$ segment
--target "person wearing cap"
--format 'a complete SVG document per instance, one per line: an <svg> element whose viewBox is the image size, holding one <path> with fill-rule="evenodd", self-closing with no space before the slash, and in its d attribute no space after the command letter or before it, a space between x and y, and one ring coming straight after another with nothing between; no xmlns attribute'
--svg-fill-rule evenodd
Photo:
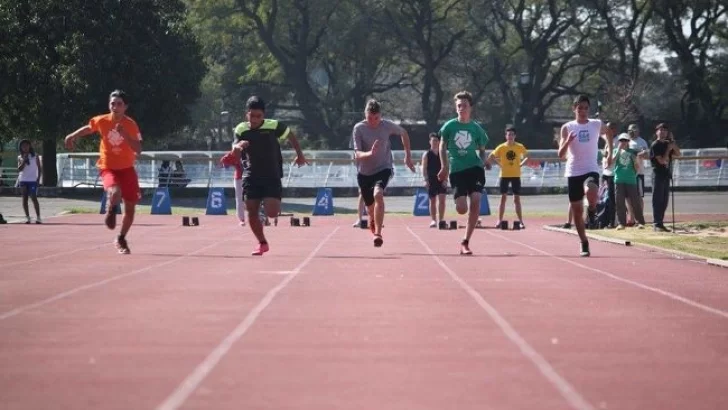
<svg viewBox="0 0 728 410"><path fill-rule="evenodd" d="M651 144L650 151L650 158L653 172L652 177L653 184L652 195L653 221L653 228L655 231L670 232L664 225L664 217L669 201L670 186L672 175L672 159L681 155L680 151L675 142L672 134L669 130L666 124L662 123L656 127L656 140Z"/></svg>
<svg viewBox="0 0 728 410"><path fill-rule="evenodd" d="M650 148L648 143L640 136L640 130L638 125L633 123L629 125L627 134L629 135L630 139L629 144L629 148L637 153L639 162L640 161L649 159L648 158ZM637 185L639 193L639 201L644 211L645 178L644 171L644 167L640 162L637 175ZM630 214L629 221L630 225L633 221L633 215Z"/></svg>
<svg viewBox="0 0 728 410"><path fill-rule="evenodd" d="M639 160L635 151L629 148L631 137L628 133L623 133L618 136L618 146L614 150L612 158L613 169L616 194L616 205L618 224L616 229L623 230L626 225L626 201L630 204L638 229L644 229L645 222L638 189L638 179L637 175L639 168Z"/></svg>

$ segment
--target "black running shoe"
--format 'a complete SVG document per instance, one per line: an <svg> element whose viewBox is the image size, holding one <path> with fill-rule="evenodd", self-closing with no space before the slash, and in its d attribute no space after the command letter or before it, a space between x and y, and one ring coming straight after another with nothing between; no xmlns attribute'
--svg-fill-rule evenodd
<svg viewBox="0 0 728 410"><path fill-rule="evenodd" d="M581 245L581 249L580 256L583 257L590 257L589 242L582 242Z"/></svg>
<svg viewBox="0 0 728 410"><path fill-rule="evenodd" d="M117 249L120 254L130 254L130 249L126 240L124 237L118 236L115 243Z"/></svg>

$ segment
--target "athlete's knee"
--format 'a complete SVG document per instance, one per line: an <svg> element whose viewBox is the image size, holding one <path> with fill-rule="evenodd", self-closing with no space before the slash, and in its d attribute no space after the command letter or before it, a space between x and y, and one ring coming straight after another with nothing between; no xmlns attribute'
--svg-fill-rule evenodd
<svg viewBox="0 0 728 410"><path fill-rule="evenodd" d="M513 197L514 203L519 204L520 204L521 200L520 202L520 195L514 195Z"/></svg>
<svg viewBox="0 0 728 410"><path fill-rule="evenodd" d="M376 187L374 191L374 197L375 201L380 202L382 202L384 197L384 191L382 188L378 187Z"/></svg>

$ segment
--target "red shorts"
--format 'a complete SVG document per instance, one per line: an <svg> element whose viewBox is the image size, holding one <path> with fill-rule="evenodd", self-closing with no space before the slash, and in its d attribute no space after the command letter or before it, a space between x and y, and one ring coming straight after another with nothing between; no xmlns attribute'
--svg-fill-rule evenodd
<svg viewBox="0 0 728 410"><path fill-rule="evenodd" d="M132 203L136 203L141 199L141 194L137 174L134 167L119 170L103 169L99 172L103 183L104 191L114 186L119 186L122 198L125 202Z"/></svg>

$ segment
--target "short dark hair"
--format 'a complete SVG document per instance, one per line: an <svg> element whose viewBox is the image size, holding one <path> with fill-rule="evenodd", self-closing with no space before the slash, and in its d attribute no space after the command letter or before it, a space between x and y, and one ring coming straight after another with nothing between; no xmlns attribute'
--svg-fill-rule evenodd
<svg viewBox="0 0 728 410"><path fill-rule="evenodd" d="M581 95L579 95L574 99L573 104L574 107L578 106L580 103L585 102L590 106L590 100L588 96L583 94Z"/></svg>
<svg viewBox="0 0 728 410"><path fill-rule="evenodd" d="M376 114L381 112L381 105L378 101L374 99L371 99L367 102L365 110L368 113Z"/></svg>
<svg viewBox="0 0 728 410"><path fill-rule="evenodd" d="M516 128L512 125L508 125L505 130L506 132L511 131L515 134L517 133L516 130Z"/></svg>
<svg viewBox="0 0 728 410"><path fill-rule="evenodd" d="M438 140L440 140L440 136L439 134L435 132L432 132L428 134L430 139L434 138Z"/></svg>
<svg viewBox="0 0 728 410"><path fill-rule="evenodd" d="M454 100L463 99L467 100L472 107L473 104L473 98L471 93L467 91L461 91L454 95Z"/></svg>
<svg viewBox="0 0 728 410"><path fill-rule="evenodd" d="M263 99L257 96L250 96L246 103L246 108L248 111L253 110L258 110L265 111L265 103Z"/></svg>
<svg viewBox="0 0 728 410"><path fill-rule="evenodd" d="M125 105L128 105L128 96L126 92L122 90L118 89L116 89L110 93L109 99L116 97L120 99L124 102Z"/></svg>

